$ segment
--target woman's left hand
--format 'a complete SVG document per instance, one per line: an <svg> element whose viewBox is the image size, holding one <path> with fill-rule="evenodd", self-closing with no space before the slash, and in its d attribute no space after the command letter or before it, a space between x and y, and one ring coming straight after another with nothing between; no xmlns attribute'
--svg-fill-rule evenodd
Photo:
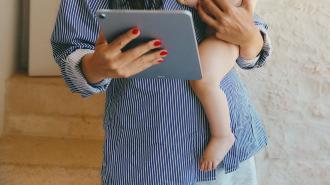
<svg viewBox="0 0 330 185"><path fill-rule="evenodd" d="M197 9L202 20L216 31L216 37L221 40L240 46L240 56L246 59L252 59L256 57L261 50L263 45L263 39L259 29L255 26L253 17L254 7L253 3L251 3L251 0L243 0L241 6L237 7L232 4L229 0L200 0L197 6Z"/></svg>

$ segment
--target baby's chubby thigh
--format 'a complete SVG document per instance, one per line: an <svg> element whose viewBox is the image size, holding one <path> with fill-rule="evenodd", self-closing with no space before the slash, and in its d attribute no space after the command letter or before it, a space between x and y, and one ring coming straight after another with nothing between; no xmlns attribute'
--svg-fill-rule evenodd
<svg viewBox="0 0 330 185"><path fill-rule="evenodd" d="M219 84L223 78L234 66L239 55L239 47L235 45L226 42L219 39L214 36L208 36L199 46L199 51L203 76L202 82L203 81L210 83L215 83Z"/></svg>

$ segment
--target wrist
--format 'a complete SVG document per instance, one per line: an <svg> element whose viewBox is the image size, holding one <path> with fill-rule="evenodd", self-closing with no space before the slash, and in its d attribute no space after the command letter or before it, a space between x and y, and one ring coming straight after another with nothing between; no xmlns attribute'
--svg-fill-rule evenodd
<svg viewBox="0 0 330 185"><path fill-rule="evenodd" d="M244 59L249 60L253 59L258 56L258 55L261 51L263 47L263 39L262 35L260 31L256 26L252 35L251 33L250 39L241 45L240 46L240 57Z"/></svg>
<svg viewBox="0 0 330 185"><path fill-rule="evenodd" d="M105 79L104 77L99 75L101 73L96 72L93 62L93 54L87 54L82 58L82 62L80 64L81 70L85 78L89 84L95 84L99 83Z"/></svg>

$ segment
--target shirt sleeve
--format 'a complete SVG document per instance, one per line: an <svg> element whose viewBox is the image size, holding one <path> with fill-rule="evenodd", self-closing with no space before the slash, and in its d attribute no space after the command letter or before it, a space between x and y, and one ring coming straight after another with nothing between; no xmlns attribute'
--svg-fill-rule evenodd
<svg viewBox="0 0 330 185"><path fill-rule="evenodd" d="M261 35L262 33L263 41L264 41L262 49L256 58L251 60L246 60L243 58L239 56L237 60L237 64L243 69L252 69L262 67L268 60L272 53L272 48L271 41L268 34L268 26L258 15L254 14L254 22L260 31Z"/></svg>
<svg viewBox="0 0 330 185"><path fill-rule="evenodd" d="M107 88L111 81L111 78L106 79L98 83L94 84L88 83L88 82L82 72L80 66L82 58L87 54L93 53L94 51L95 50L83 49L78 49L72 53L66 58L65 62L67 65L65 69L65 74L69 75L66 77L64 76L65 81L67 82L71 91L72 92L76 93L80 93L82 97L87 97L97 93L105 92Z"/></svg>
<svg viewBox="0 0 330 185"><path fill-rule="evenodd" d="M61 75L71 91L71 92L80 94L83 97L87 97L97 93L105 92L112 79L106 79L97 84L89 84L83 74L80 67L81 60L86 54L93 53L95 49L95 42L97 38L99 30L99 26L95 14L97 9L105 8L106 3L101 3L101 0L98 7L93 1L79 0L74 1L70 0L62 0L60 6L56 22L51 38L51 43L55 60L61 70Z"/></svg>

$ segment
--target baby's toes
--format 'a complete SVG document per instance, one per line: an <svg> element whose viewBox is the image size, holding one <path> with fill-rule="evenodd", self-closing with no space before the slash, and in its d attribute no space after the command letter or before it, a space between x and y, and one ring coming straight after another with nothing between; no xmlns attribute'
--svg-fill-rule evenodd
<svg viewBox="0 0 330 185"><path fill-rule="evenodd" d="M208 164L207 171L211 171L212 169L213 164L212 161L208 161L207 164Z"/></svg>
<svg viewBox="0 0 330 185"><path fill-rule="evenodd" d="M205 161L204 160L200 162L200 169L201 171L205 171L206 167Z"/></svg>
<svg viewBox="0 0 330 185"><path fill-rule="evenodd" d="M203 164L203 160L201 159L200 158L199 165L200 170L202 170Z"/></svg>
<svg viewBox="0 0 330 185"><path fill-rule="evenodd" d="M214 168L215 164L214 161L209 162L211 163L210 170L210 171L216 169Z"/></svg>

